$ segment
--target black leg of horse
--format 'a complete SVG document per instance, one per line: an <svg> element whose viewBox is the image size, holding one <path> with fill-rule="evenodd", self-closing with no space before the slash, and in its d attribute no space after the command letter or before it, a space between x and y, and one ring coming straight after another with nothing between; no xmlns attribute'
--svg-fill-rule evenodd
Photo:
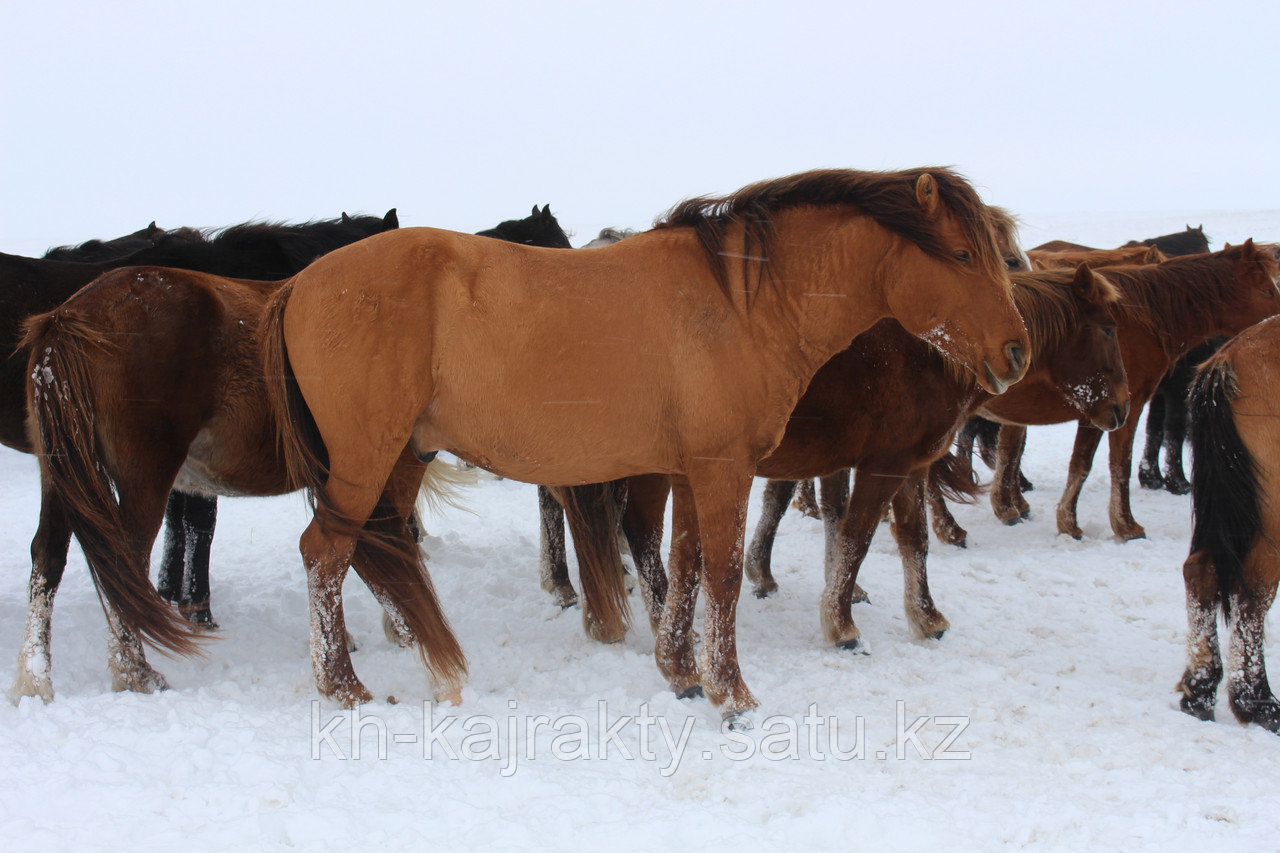
<svg viewBox="0 0 1280 853"><path fill-rule="evenodd" d="M778 586L771 573L771 555L778 527L799 481L781 480L768 480L764 491L762 513L745 558L744 566L745 576L753 584L755 597L763 598L777 590ZM812 486L812 480L805 481Z"/></svg>
<svg viewBox="0 0 1280 853"><path fill-rule="evenodd" d="M218 627L212 616L210 606L209 566L211 546L216 524L217 504L216 497L196 494L186 494L183 522L188 544L183 588L179 609L187 620L203 628L214 630Z"/></svg>
<svg viewBox="0 0 1280 853"><path fill-rule="evenodd" d="M187 534L184 522L187 495L173 490L169 496L165 514L164 545L161 565L157 581L157 590L164 599L176 604L180 602L184 587L183 579L186 560L186 542Z"/></svg>
<svg viewBox="0 0 1280 853"><path fill-rule="evenodd" d="M71 533L60 502L46 489L43 493L38 528L31 545L32 569L28 588L29 608L23 644L19 650L16 674L8 695L15 704L22 696L39 696L47 703L53 699L51 672L51 614L53 601L65 568Z"/></svg>
<svg viewBox="0 0 1280 853"><path fill-rule="evenodd" d="M548 488L539 485L537 489L540 517L540 560L539 564L541 588L551 594L560 607L567 608L577 603L578 597L569 577L564 526L564 510Z"/></svg>
<svg viewBox="0 0 1280 853"><path fill-rule="evenodd" d="M1165 440L1166 383L1169 379L1168 374L1161 382L1148 405L1146 428L1146 441L1142 460L1139 467L1138 478L1141 487L1152 490L1160 490L1166 485L1160 471L1159 455Z"/></svg>
<svg viewBox="0 0 1280 853"><path fill-rule="evenodd" d="M1176 495L1184 495L1190 493L1190 484L1183 469L1183 447L1187 434L1189 413L1187 400L1195 370L1194 363L1189 356L1177 363L1166 378L1167 387L1165 407L1165 426L1163 448L1165 453L1164 470L1164 489Z"/></svg>

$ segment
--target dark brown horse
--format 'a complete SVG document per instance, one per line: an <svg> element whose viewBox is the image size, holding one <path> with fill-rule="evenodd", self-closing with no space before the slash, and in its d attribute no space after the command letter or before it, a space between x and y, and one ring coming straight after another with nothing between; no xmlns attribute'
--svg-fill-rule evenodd
<svg viewBox="0 0 1280 853"><path fill-rule="evenodd" d="M1258 248L1251 241L1219 252L1172 258L1159 265L1109 268L1103 273L1123 294L1115 310L1120 342L1133 400L1130 416L1123 427L1109 434L1111 483L1110 520L1114 533L1124 541L1145 536L1145 531L1132 517L1129 495L1133 440L1140 412L1171 365L1186 352L1216 334L1233 335L1280 310L1280 291L1276 291L1277 261L1272 247ZM1102 433L1087 424L1079 426L1065 490L1057 509L1058 531L1080 539L1083 534L1076 521L1076 504ZM1023 441L1016 428L1001 431L1000 466L1016 471ZM1022 515L1026 506L1014 483L1010 483L996 511L1002 519L1012 520ZM1066 406L1061 407L1058 423L1074 419L1076 415ZM987 407L994 412L1000 405L998 401ZM1005 432L1015 435L1007 441Z"/></svg>
<svg viewBox="0 0 1280 853"><path fill-rule="evenodd" d="M1204 720L1214 719L1217 689L1225 671L1218 640L1217 615L1222 613L1229 635L1225 668L1230 706L1240 722L1254 722L1280 735L1280 706L1269 685L1265 668L1265 617L1275 597L1280 574L1280 390L1275 375L1280 359L1280 320L1272 318L1241 333L1201 367L1194 380L1191 401L1193 528L1189 555L1183 567L1189 623L1187 667L1179 684L1182 710Z"/></svg>
<svg viewBox="0 0 1280 853"><path fill-rule="evenodd" d="M394 208L383 217L361 216L296 224L248 223L211 232L187 228L164 232L153 224L125 237L50 250L50 259L36 259L0 254L0 345L9 353L18 346L25 318L54 309L74 292L108 270L129 265L159 265L262 280L283 278L296 272L322 253L399 225ZM214 626L208 602L208 558L216 514L216 499L211 496L173 492L167 508L168 528L159 579L160 593L180 606L186 616L198 624ZM27 425L26 362L21 358L0 358L0 443L24 452L33 452Z"/></svg>
<svg viewBox="0 0 1280 853"><path fill-rule="evenodd" d="M827 535L824 591L820 612L825 641L846 648L857 648L860 634L850 615L857 573L885 509L893 501L895 532L903 558L908 620L921 637L940 637L948 623L932 602L924 575L928 541L921 485L931 463L944 453L957 426L976 408L993 397L935 349L904 332L894 320L883 320L820 368L791 415L780 445L759 463L756 475L768 478L762 515L746 557L746 572L761 597L777 589L769 560L777 527L799 478L822 477L821 507ZM1128 395L1109 307L1117 293L1084 265L1078 272L1014 273L1014 299L1031 335L1029 374L1002 397L1036 396L1047 389L1104 429L1123 423ZM667 491L649 478L632 478L624 522L649 606L663 603L665 584L659 553ZM947 483L967 492L964 482L948 476ZM848 468L856 468L853 490L850 494Z"/></svg>
<svg viewBox="0 0 1280 853"><path fill-rule="evenodd" d="M368 542L366 520L393 516L417 490L424 457L442 448L501 475L547 485L599 483L646 472L674 475L676 545L655 658L678 695L701 689L728 715L756 707L738 667L735 632L746 496L757 464L780 440L790 412L819 366L885 315L948 351L997 394L1024 374L1028 339L1012 301L987 208L964 179L947 170L922 169L895 173L813 172L753 185L728 197L698 199L679 205L653 230L605 248L567 252L485 243L467 236L423 228L384 235L321 260L280 291L267 322L267 376L284 380L270 385L297 484L308 484L319 505L299 544L312 586L315 674L321 692L351 705L368 699L342 643L341 581L353 551ZM692 616L699 581L707 596L700 668L693 659ZM606 625L625 626L625 591L619 579L611 608L594 614ZM419 559L391 527L404 561Z"/></svg>
<svg viewBox="0 0 1280 853"><path fill-rule="evenodd" d="M42 503L39 527L32 545L33 562L27 627L10 696L38 695L49 701L53 695L49 641L52 603L64 569L70 534L77 535L108 613L112 688L149 692L166 686L163 677L146 662L138 635L164 648L186 653L196 648L176 610L162 603L147 580L148 557L171 489L189 500L213 501L215 495L269 495L292 491L276 449L277 428L266 405L256 334L258 318L281 282L255 282L162 268L124 268L102 276L55 310L30 320L26 345L30 347L33 419L42 452ZM564 246L568 240L547 209L527 219L503 223L493 230L516 239L539 238ZM376 557L356 565L395 612L418 616L422 605L394 608L400 589L383 593ZM263 230L254 226L255 243L268 246ZM432 466L434 479L447 476L439 466ZM412 637L401 617L399 633Z"/></svg>

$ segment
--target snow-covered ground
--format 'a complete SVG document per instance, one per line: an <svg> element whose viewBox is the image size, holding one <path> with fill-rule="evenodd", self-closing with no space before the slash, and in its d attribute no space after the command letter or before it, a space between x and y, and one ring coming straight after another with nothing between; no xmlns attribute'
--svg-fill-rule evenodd
<svg viewBox="0 0 1280 853"><path fill-rule="evenodd" d="M1032 430L1026 461L1034 517L1015 528L996 523L985 503L956 509L971 538L967 551L931 543L932 590L953 627L940 642L915 640L902 615L900 565L886 530L879 533L859 579L873 600L854 609L871 653L854 654L823 647L817 621L821 541L819 523L789 512L779 534L773 566L782 590L766 601L743 593L737 631L745 677L763 704L748 735L721 734L718 713L704 700L676 700L652 662L652 635L642 617L622 644L602 647L583 636L578 609L561 612L538 587L536 498L532 486L486 479L465 495L472 513L455 510L427 519L431 572L472 664L462 707L423 707L430 694L415 656L384 641L375 602L353 577L347 585L347 622L358 643L356 670L380 700L361 710L358 760L347 714L315 698L308 653L305 581L295 545L308 516L302 498L222 500L213 558L214 611L224 630L203 661L150 656L174 689L158 695L112 694L105 666L105 623L82 561L75 549L53 617L55 702L0 703L0 844L5 850L142 844L148 849L244 845L317 849L428 844L435 848L516 847L705 848L851 844L867 848L1038 846L1192 846L1275 849L1280 818L1280 739L1235 723L1223 701L1216 724L1180 714L1173 687L1182 670L1185 620L1180 566L1186 552L1190 499L1135 488L1134 508L1150 539L1123 544L1112 538L1106 519L1107 480L1102 450L1081 500L1082 542L1056 536L1053 514L1074 432L1072 425ZM0 450L0 663L7 684L24 622L28 543L36 522L38 483L34 459ZM1027 246L1055 236L1106 245L1201 223L1215 240L1280 239L1280 215L1028 218Z"/></svg>

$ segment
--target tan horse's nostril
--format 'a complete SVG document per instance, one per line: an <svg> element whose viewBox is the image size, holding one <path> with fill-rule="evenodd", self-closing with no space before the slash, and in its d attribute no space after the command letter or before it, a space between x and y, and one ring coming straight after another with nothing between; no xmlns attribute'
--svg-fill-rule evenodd
<svg viewBox="0 0 1280 853"><path fill-rule="evenodd" d="M1011 342L1005 345L1005 354L1011 368L1014 373L1021 373L1024 363L1024 355L1022 347L1016 343Z"/></svg>

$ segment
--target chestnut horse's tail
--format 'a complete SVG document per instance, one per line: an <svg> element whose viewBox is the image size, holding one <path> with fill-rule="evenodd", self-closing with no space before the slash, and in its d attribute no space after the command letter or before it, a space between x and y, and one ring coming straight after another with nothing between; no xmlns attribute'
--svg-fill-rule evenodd
<svg viewBox="0 0 1280 853"><path fill-rule="evenodd" d="M933 493L943 495L947 500L960 503L973 503L978 495L982 493L983 489L979 482L970 462L949 451L930 465L928 476L928 484Z"/></svg>
<svg viewBox="0 0 1280 853"><path fill-rule="evenodd" d="M284 311L293 287L292 281L282 286L270 299L260 325L260 342L268 400L277 428L278 448L286 467L291 488L307 490L308 498L323 524L335 532L353 537L356 543L351 565L404 633L414 638L428 670L440 685L460 685L467 670L466 658L446 619L406 518L401 518L384 494L369 518L356 521L342 516L327 500L324 487L329 473L328 453L317 426L297 384L289 362L283 327ZM430 469L423 481L429 485L435 480Z"/></svg>
<svg viewBox="0 0 1280 853"><path fill-rule="evenodd" d="M1262 523L1258 464L1242 440L1235 423L1232 403L1238 393L1235 374L1229 359L1231 349L1227 348L1210 358L1197 372L1190 395L1191 424L1193 529L1190 548L1192 553L1203 550L1209 553L1215 567L1224 615L1228 616L1230 594L1243 592L1244 561L1257 539Z"/></svg>
<svg viewBox="0 0 1280 853"><path fill-rule="evenodd" d="M154 589L147 572L150 542L138 542L128 528L111 479L105 467L99 420L104 414L96 404L95 383L91 368L94 357L101 358L113 348L102 340L99 331L69 311L61 308L27 319L22 347L30 353L28 367L29 384L28 413L45 491L56 495L69 525L81 545L101 603L118 617L124 627L159 649L185 655L199 654L201 635Z"/></svg>
<svg viewBox="0 0 1280 853"><path fill-rule="evenodd" d="M618 532L623 506L618 493L623 484L612 482L569 487L553 487L549 490L564 507L578 561L583 598L584 629L591 638L604 642L618 642L624 638L630 619L627 588L618 540Z"/></svg>

